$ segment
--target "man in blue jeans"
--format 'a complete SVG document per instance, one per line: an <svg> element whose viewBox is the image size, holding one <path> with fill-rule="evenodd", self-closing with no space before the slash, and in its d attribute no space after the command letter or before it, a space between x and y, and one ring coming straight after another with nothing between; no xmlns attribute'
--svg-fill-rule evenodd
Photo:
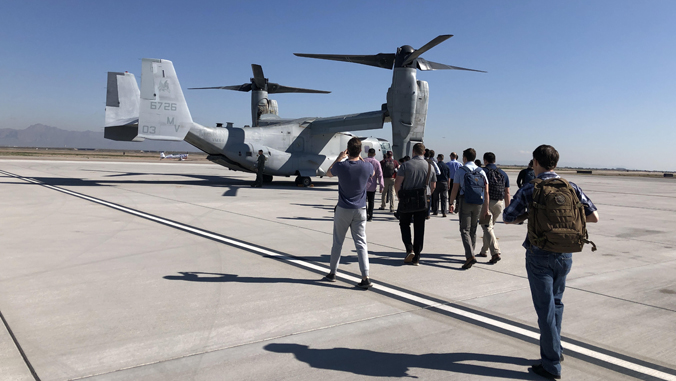
<svg viewBox="0 0 676 381"><path fill-rule="evenodd" d="M545 250L534 245L527 237L523 245L526 250L526 266L533 302L538 318L538 324L540 331L540 345L541 363L532 367L533 372L548 379L559 379L561 375L561 362L563 358L561 350L561 325L564 306L562 300L566 278L572 267L572 253L561 253ZM528 218L528 208L532 208L534 184L528 183L518 190L510 204L503 212L503 221L508 224L514 224L522 222ZM554 171L558 162L559 154L552 146L540 145L533 153L533 168L537 179L545 180L559 177ZM587 222L598 222L599 216L596 208L592 202L576 184L569 183L583 207Z"/></svg>

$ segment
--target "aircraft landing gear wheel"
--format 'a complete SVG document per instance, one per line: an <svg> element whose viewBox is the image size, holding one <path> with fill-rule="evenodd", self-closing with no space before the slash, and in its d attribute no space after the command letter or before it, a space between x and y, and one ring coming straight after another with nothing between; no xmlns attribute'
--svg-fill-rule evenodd
<svg viewBox="0 0 676 381"><path fill-rule="evenodd" d="M273 176L271 175L263 175L263 182L266 183L271 183L273 180Z"/></svg>
<svg viewBox="0 0 676 381"><path fill-rule="evenodd" d="M310 177L306 177L298 176L297 178L296 176L295 182L297 185L301 185L305 187L309 187L312 183L312 181Z"/></svg>

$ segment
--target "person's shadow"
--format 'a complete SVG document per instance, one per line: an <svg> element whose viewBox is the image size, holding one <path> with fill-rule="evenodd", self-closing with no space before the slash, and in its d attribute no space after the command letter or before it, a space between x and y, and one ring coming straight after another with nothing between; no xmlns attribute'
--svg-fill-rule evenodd
<svg viewBox="0 0 676 381"><path fill-rule="evenodd" d="M418 355L412 354L387 353L361 349L340 348L326 349L312 349L306 345L273 343L265 346L265 350L277 353L292 353L297 360L304 362L314 368L336 370L365 376L380 377L405 377L418 378L407 373L412 368L421 368L507 379L534 380L539 379L537 375L530 373L524 368L524 372L466 363L466 361L478 361L490 364L512 364L526 367L532 365L534 361L523 358L507 356L472 353L434 353Z"/></svg>
<svg viewBox="0 0 676 381"><path fill-rule="evenodd" d="M327 287L344 287L344 286L334 283L325 282L320 279L306 279L284 278L243 277L235 274L212 273L206 272L178 272L179 275L168 275L163 277L164 279L171 280L175 280L195 282L215 282L260 283L284 283L303 284Z"/></svg>

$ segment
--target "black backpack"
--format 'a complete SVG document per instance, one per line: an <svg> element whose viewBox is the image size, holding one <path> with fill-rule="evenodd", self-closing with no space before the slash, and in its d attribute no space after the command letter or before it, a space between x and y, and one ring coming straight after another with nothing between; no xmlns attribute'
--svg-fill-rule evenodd
<svg viewBox="0 0 676 381"><path fill-rule="evenodd" d="M500 170L489 168L484 168L489 182L489 200L504 200L505 184L505 180L504 176Z"/></svg>
<svg viewBox="0 0 676 381"><path fill-rule="evenodd" d="M389 159L384 159L381 163L382 170L384 179L385 178L390 178L394 175L395 171L395 166L394 161L393 159L387 160Z"/></svg>

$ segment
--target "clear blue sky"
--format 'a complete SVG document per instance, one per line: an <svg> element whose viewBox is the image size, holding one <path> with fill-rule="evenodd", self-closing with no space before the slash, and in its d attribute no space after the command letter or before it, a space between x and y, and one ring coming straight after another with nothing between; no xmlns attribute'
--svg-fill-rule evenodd
<svg viewBox="0 0 676 381"><path fill-rule="evenodd" d="M391 81L391 71L360 65L294 57L293 52L357 54L394 53L398 46L408 44L418 48L439 34L454 34L452 38L424 54L426 59L451 65L486 70L487 74L458 71L419 72L418 78L430 82L430 98L425 140L427 146L445 154L473 146L478 152L495 151L499 163L526 163L537 144L553 144L561 154L560 165L665 170L676 171L671 155L676 139L676 1L575 0L559 1L253 1L0 1L0 128L24 128L37 122L69 130L103 130L106 71L130 71L140 77L141 57L172 59L183 88L242 84L249 81L252 63L261 64L270 81L290 86L331 90L329 95L276 94L282 117L331 116L380 109ZM194 120L204 125L233 121L238 126L250 123L250 94L216 90L185 92ZM383 130L361 133L391 139L389 124Z"/></svg>

